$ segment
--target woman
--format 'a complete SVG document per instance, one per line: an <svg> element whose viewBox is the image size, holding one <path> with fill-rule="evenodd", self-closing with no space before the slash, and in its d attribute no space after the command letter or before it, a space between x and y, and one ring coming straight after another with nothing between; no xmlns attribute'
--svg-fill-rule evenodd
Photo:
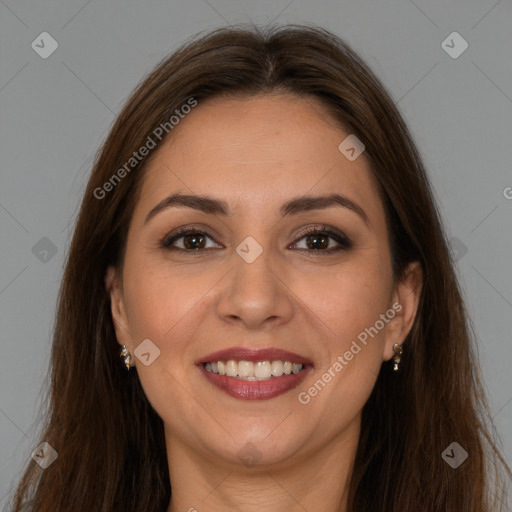
<svg viewBox="0 0 512 512"><path fill-rule="evenodd" d="M289 26L275 29L222 28L186 44L158 66L135 91L120 114L97 159L82 204L62 284L52 354L50 406L41 439L45 443L27 469L12 504L15 511L25 502L36 511L215 511L219 510L430 511L488 512L505 509L502 474L511 475L485 424L489 417L475 359L470 327L430 185L410 134L385 89L358 56L340 39L320 28Z"/></svg>

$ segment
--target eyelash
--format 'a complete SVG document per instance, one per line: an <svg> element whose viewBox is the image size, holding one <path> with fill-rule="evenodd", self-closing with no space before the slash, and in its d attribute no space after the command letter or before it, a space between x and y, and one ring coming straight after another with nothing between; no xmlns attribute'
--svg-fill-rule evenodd
<svg viewBox="0 0 512 512"><path fill-rule="evenodd" d="M352 243L341 231L324 225L319 228L318 227L310 228L301 233L296 241L299 241L308 236L315 235L328 235L328 237L333 239L340 245L336 247L328 249L296 249L300 251L305 251L317 256L328 255L343 250L347 250L352 248ZM160 245L161 248L174 251L180 251L194 256L211 249L184 249L171 245L178 240L192 234L201 235L205 235L216 243L219 244L212 236L203 230L192 226L186 226L179 229L177 233L172 233L161 240Z"/></svg>

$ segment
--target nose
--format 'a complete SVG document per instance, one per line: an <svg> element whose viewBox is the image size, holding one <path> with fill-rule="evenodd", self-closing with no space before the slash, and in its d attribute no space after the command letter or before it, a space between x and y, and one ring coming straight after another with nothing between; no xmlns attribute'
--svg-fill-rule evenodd
<svg viewBox="0 0 512 512"><path fill-rule="evenodd" d="M294 310L293 301L293 294L290 284L286 282L286 272L272 264L270 250L263 249L261 255L252 262L245 261L237 252L233 253L233 268L226 277L217 308L218 315L225 322L242 324L247 330L260 330L285 324L292 318Z"/></svg>

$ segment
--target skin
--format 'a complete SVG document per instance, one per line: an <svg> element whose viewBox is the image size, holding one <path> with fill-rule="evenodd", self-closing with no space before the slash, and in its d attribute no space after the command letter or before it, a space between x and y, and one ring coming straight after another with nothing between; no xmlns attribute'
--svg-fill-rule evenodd
<svg viewBox="0 0 512 512"><path fill-rule="evenodd" d="M249 98L215 98L200 103L174 130L148 166L129 229L126 256L121 274L109 267L106 277L118 343L128 346L147 397L164 422L173 496L167 511L218 511L346 510L345 486L358 442L362 408L369 397L383 361L393 358L393 344L403 342L413 324L421 288L421 269L417 263L412 264L405 280L394 284L384 209L364 154L351 163L337 148L348 134L328 116L319 100L273 93ZM314 362L314 369L298 387L269 400L243 400L231 397L210 384L198 370L193 361L212 352L235 346L258 348L276 347L300 354ZM397 302L403 307L308 404L299 403L298 394L309 389L350 347L353 340ZM175 193L208 195L228 202L230 216L208 214L185 207L164 209L144 224L147 213L166 196ZM348 197L365 211L368 223L351 209L335 206L281 217L279 207L290 198L336 192ZM176 228L190 224L209 233L204 251L195 254L163 249L158 243ZM354 244L350 249L327 253L340 243L329 237L329 248L309 249L301 230L320 224L340 229ZM132 356L136 347L148 338L160 349L160 355L148 367ZM250 235L264 250L250 265L235 250ZM259 456L257 464L247 467L237 454L245 447ZM187 238L176 239L174 245L183 249Z"/></svg>

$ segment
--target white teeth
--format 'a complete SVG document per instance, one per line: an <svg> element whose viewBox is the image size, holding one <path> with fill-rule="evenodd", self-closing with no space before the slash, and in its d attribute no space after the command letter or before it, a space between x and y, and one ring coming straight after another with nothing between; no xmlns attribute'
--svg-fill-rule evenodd
<svg viewBox="0 0 512 512"><path fill-rule="evenodd" d="M299 373L301 370L302 369L302 365L300 364L292 363L292 373L295 374ZM213 364L215 363L212 363L212 367L213 369Z"/></svg>
<svg viewBox="0 0 512 512"><path fill-rule="evenodd" d="M252 377L254 376L254 365L252 361L239 361L238 366L238 376L243 378Z"/></svg>
<svg viewBox="0 0 512 512"><path fill-rule="evenodd" d="M256 363L254 370L254 377L258 378L259 379L267 379L271 377L271 365L269 361L260 361Z"/></svg>
<svg viewBox="0 0 512 512"><path fill-rule="evenodd" d="M238 373L238 366L235 360L230 360L225 363L226 374L227 376L236 377Z"/></svg>
<svg viewBox="0 0 512 512"><path fill-rule="evenodd" d="M238 361L232 360L225 361L209 362L204 364L206 370L210 372L222 375L226 375L232 377L236 377L242 380L254 381L267 380L274 377L279 377L283 375L297 374L304 369L304 365L287 361L275 360L271 361L267 360L255 362L242 360Z"/></svg>
<svg viewBox="0 0 512 512"><path fill-rule="evenodd" d="M283 375L284 372L283 367L283 363L280 361L272 361L271 366L271 372L272 376L279 376Z"/></svg>

